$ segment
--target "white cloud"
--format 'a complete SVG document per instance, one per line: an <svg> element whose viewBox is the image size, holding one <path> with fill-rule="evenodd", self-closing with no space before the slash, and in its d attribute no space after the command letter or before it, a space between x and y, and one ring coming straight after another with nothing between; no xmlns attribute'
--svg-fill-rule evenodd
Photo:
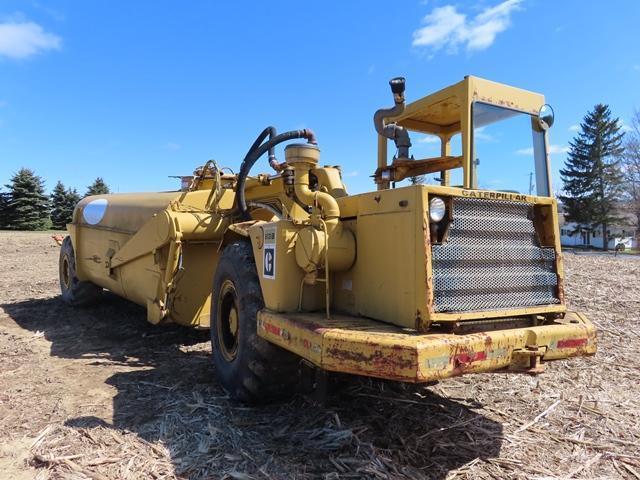
<svg viewBox="0 0 640 480"><path fill-rule="evenodd" d="M181 147L181 145L173 142L168 142L164 147L166 150L175 151L179 150Z"/></svg>
<svg viewBox="0 0 640 480"><path fill-rule="evenodd" d="M563 154L569 152L569 146L564 146L551 144L549 147L549 154ZM533 155L534 151L532 146L528 148L520 149L516 151L517 154L522 155Z"/></svg>
<svg viewBox="0 0 640 480"><path fill-rule="evenodd" d="M507 29L510 25L512 12L518 9L523 0L506 0L493 7L487 8L473 18L468 19L466 14L460 13L454 5L447 5L435 8L427 15L423 19L424 26L413 32L413 46L424 47L429 47L434 51L446 46L449 53L455 53L460 45L464 46L467 51L484 50L493 44L497 35Z"/></svg>
<svg viewBox="0 0 640 480"><path fill-rule="evenodd" d="M344 173L343 172L343 176L346 177L355 177L359 175L359 172L357 171L350 171L352 172Z"/></svg>
<svg viewBox="0 0 640 480"><path fill-rule="evenodd" d="M413 32L413 46L428 46L432 47L436 50L440 48L448 42L459 42L458 36L458 32L465 29L466 20L466 16L457 12L455 6L447 5L447 6L435 8L432 12L424 17L423 22L427 25Z"/></svg>
<svg viewBox="0 0 640 480"><path fill-rule="evenodd" d="M581 128L579 124L574 124L569 127L568 130L574 132L579 132Z"/></svg>
<svg viewBox="0 0 640 480"><path fill-rule="evenodd" d="M41 3L35 1L31 3L33 7L43 12L54 20L59 22L66 21L66 16L59 11L41 4Z"/></svg>
<svg viewBox="0 0 640 480"><path fill-rule="evenodd" d="M516 151L517 154L522 155L533 155L534 152L533 147L529 147L529 148L520 149Z"/></svg>
<svg viewBox="0 0 640 480"><path fill-rule="evenodd" d="M475 139L484 141L491 142L495 140L493 136L489 134L484 132L484 131L486 127L480 127L475 129L474 134Z"/></svg>
<svg viewBox="0 0 640 480"><path fill-rule="evenodd" d="M620 119L618 123L619 126L621 131L625 132L629 132L633 130L633 129L631 126L627 125L623 119Z"/></svg>
<svg viewBox="0 0 640 480"><path fill-rule="evenodd" d="M549 145L549 153L552 154L563 154L569 152L569 147L567 146L555 145L551 144L553 145Z"/></svg>
<svg viewBox="0 0 640 480"><path fill-rule="evenodd" d="M0 23L0 56L16 59L26 58L41 52L48 50L55 50L60 49L62 41L60 37L54 34L46 32L41 26L33 22L23 21L9 21L4 23Z"/></svg>
<svg viewBox="0 0 640 480"><path fill-rule="evenodd" d="M440 143L440 141L439 137L432 135L425 135L425 136L419 139L418 140L419 143L427 143L431 144Z"/></svg>

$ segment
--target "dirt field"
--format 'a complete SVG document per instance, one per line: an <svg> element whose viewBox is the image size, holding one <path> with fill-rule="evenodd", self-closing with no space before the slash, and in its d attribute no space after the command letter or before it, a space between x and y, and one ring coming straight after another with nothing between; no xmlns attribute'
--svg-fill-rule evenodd
<svg viewBox="0 0 640 480"><path fill-rule="evenodd" d="M58 299L57 261L59 249L46 233L0 233L0 479L44 479L233 478L327 478L640 478L640 285L640 262L638 258L566 255L567 293L574 308L585 311L600 329L598 354L594 357L548 364L546 374L536 377L502 374L470 375L426 387L412 388L352 378L320 406L299 397L286 404L254 409L232 403L218 385L210 361L208 335L174 327L154 327L146 323L144 310L110 295L98 306L80 311L69 308Z"/></svg>

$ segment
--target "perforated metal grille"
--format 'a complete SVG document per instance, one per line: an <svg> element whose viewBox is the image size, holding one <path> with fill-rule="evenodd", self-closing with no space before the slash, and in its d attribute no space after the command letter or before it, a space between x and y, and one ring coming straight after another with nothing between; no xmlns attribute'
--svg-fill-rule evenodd
<svg viewBox="0 0 640 480"><path fill-rule="evenodd" d="M555 252L553 248L539 247L531 214L533 206L527 203L461 198L453 198L453 217L445 243L432 246L432 258L434 297L434 311L439 312L461 312L526 307L559 303L556 293L557 289L557 276L555 270Z"/></svg>

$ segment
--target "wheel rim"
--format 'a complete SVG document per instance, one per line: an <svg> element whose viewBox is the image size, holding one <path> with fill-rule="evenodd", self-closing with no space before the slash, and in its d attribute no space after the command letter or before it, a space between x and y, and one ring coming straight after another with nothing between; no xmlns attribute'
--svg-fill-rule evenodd
<svg viewBox="0 0 640 480"><path fill-rule="evenodd" d="M218 346L222 355L226 361L233 361L237 355L239 331L239 314L237 306L237 298L234 286L231 281L226 280L221 287L219 294L217 317Z"/></svg>
<svg viewBox="0 0 640 480"><path fill-rule="evenodd" d="M70 287L71 272L70 271L70 265L68 257L65 255L63 258L62 265L62 269L61 273L62 278L62 282L66 290Z"/></svg>

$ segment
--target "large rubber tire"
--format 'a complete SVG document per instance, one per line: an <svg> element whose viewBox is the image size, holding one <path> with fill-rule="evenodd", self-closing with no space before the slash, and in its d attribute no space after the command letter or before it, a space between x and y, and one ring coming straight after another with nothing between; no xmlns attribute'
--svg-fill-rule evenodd
<svg viewBox="0 0 640 480"><path fill-rule="evenodd" d="M214 276L212 295L211 322L211 335L213 359L217 377L224 389L234 398L248 404L266 403L287 398L295 393L298 380L298 369L300 361L298 357L268 342L257 335L257 313L265 306L251 246L247 241L239 241L225 246Z"/></svg>
<svg viewBox="0 0 640 480"><path fill-rule="evenodd" d="M63 241L60 252L59 265L59 276L62 299L68 304L74 306L88 306L94 304L100 300L103 289L90 282L84 281L80 281L77 276L74 250L71 242L71 238L68 235Z"/></svg>

